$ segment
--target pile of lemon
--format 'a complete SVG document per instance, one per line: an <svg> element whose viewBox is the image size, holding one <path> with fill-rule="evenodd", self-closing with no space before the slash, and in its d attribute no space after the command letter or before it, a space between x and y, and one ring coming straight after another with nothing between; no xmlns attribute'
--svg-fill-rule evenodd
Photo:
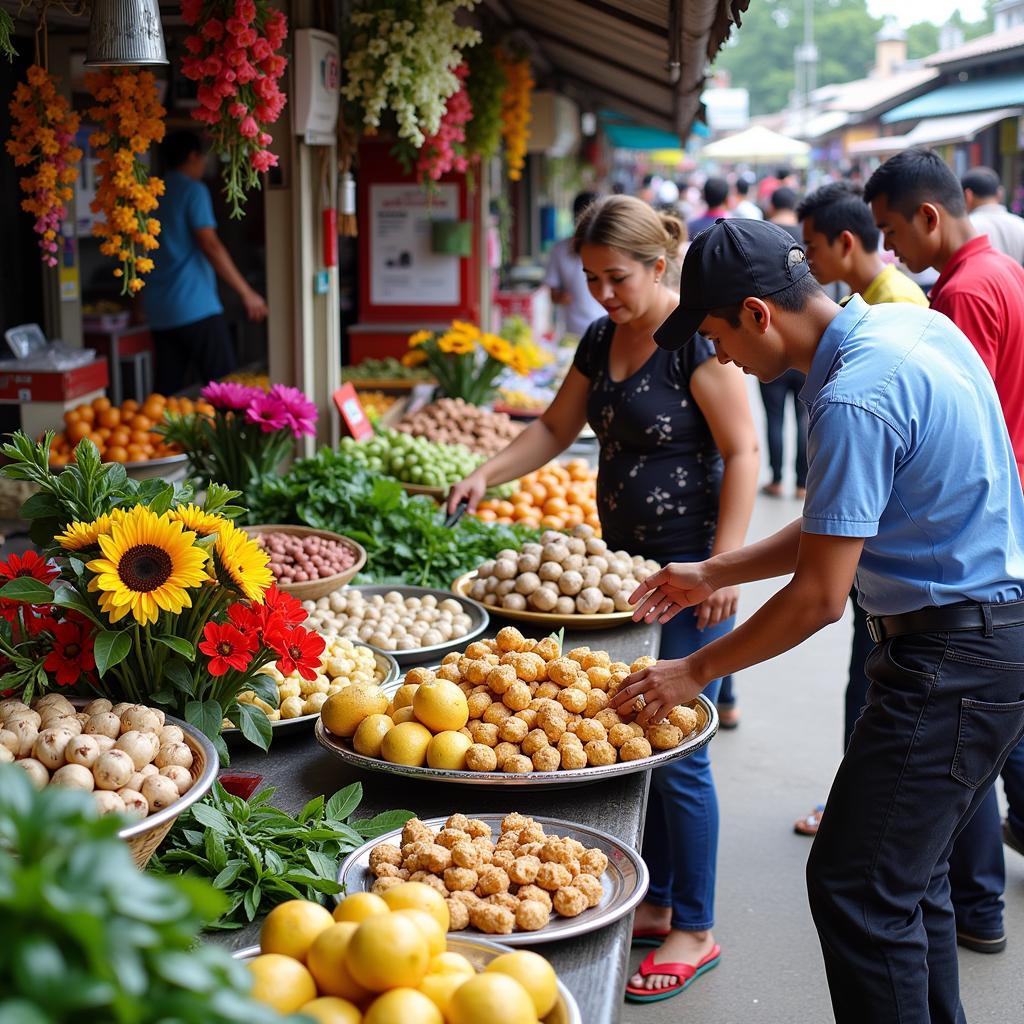
<svg viewBox="0 0 1024 1024"><path fill-rule="evenodd" d="M268 915L260 935L261 953L248 964L254 980L252 996L283 1013L301 1012L320 1024L536 1024L551 1012L558 999L556 974L544 957L525 950L498 955L480 974L464 956L447 950L448 909L441 895L423 883L409 882L389 889L382 897L364 891L347 896L331 913L317 903L297 899L281 904Z"/></svg>

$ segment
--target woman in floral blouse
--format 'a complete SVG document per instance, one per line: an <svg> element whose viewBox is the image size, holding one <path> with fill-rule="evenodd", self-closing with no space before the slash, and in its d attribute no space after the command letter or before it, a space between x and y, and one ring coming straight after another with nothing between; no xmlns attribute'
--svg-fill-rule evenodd
<svg viewBox="0 0 1024 1024"><path fill-rule="evenodd" d="M549 409L505 449L452 489L449 507L467 497L472 509L488 487L513 480L546 464L572 444L587 421L600 441L598 504L603 536L610 547L664 562L694 560L743 545L757 487L759 467L758 443L741 371L718 362L712 345L701 337L674 353L658 348L652 335L678 303L680 252L686 231L676 218L658 214L636 197L612 196L596 202L579 217L574 240L590 290L608 314L590 325L579 345L572 367ZM693 977L717 964L720 952L712 934L718 829L718 808L707 748L653 772L643 853L651 873L650 891L635 917L634 941L661 948L649 956L627 987L627 998L641 1002L663 999L682 991ZM733 628L738 593L729 587L664 626L660 657L682 658ZM714 702L721 681L715 679L704 692Z"/></svg>

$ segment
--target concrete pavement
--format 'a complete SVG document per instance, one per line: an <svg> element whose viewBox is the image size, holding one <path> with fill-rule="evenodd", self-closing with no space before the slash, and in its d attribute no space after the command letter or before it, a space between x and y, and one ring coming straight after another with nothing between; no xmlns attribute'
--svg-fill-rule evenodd
<svg viewBox="0 0 1024 1024"><path fill-rule="evenodd" d="M715 935L723 950L721 964L679 996L653 1005L624 1004L622 1019L627 1024L666 1024L693 1020L708 1024L828 1024L833 1018L817 939L807 907L803 873L811 841L792 832L792 821L823 801L841 755L843 697L851 631L849 615L794 651L739 675L737 682L743 717L738 730L720 733L713 742L712 755L720 802L721 824ZM1021 1024L1024 1012L1024 858L1007 849L1006 927L1010 945L1002 955L987 956L960 951L962 997L969 1024ZM750 534L752 540L768 535L801 513L799 502L759 497ZM776 581L744 587L740 616L747 616L779 587ZM647 951L633 951L633 968Z"/></svg>

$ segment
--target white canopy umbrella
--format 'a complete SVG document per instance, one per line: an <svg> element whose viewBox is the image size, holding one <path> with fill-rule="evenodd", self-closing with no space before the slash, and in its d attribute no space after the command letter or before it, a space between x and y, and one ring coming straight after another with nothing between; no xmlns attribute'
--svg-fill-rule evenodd
<svg viewBox="0 0 1024 1024"><path fill-rule="evenodd" d="M785 136L762 126L755 126L707 145L701 150L701 156L723 163L757 163L786 160L808 156L811 147L805 142Z"/></svg>

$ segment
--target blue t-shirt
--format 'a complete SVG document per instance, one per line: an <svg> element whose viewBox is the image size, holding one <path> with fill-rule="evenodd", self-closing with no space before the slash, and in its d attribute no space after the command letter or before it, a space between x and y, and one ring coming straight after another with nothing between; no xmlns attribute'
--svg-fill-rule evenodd
<svg viewBox="0 0 1024 1024"><path fill-rule="evenodd" d="M155 215L160 222L159 248L152 253L155 268L146 277L142 294L148 323L154 329L163 330L184 326L223 312L218 293L215 271L199 247L195 237L195 230L216 227L211 198L206 185L176 171L166 174L166 190Z"/></svg>
<svg viewBox="0 0 1024 1024"><path fill-rule="evenodd" d="M830 324L818 345L801 398L809 408L807 489L802 528L807 533L866 538L856 578L861 604L870 615L896 614L965 600L1003 602L1024 598L1024 494L992 379L974 348L957 327L942 314L907 304L868 305L856 295Z"/></svg>

